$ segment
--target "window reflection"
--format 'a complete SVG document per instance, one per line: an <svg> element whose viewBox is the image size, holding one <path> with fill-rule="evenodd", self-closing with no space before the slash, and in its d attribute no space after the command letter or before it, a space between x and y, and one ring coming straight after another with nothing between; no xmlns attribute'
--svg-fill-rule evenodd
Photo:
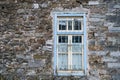
<svg viewBox="0 0 120 80"><path fill-rule="evenodd" d="M66 21L59 21L59 30L66 30L67 24L66 26Z"/></svg>
<svg viewBox="0 0 120 80"><path fill-rule="evenodd" d="M81 22L78 20L74 20L74 30L81 30Z"/></svg>
<svg viewBox="0 0 120 80"><path fill-rule="evenodd" d="M58 42L61 43L68 43L68 36L59 36L58 38Z"/></svg>
<svg viewBox="0 0 120 80"><path fill-rule="evenodd" d="M68 30L72 30L72 21L69 20L68 23Z"/></svg>
<svg viewBox="0 0 120 80"><path fill-rule="evenodd" d="M82 41L82 37L80 36L72 36L72 43L81 43Z"/></svg>

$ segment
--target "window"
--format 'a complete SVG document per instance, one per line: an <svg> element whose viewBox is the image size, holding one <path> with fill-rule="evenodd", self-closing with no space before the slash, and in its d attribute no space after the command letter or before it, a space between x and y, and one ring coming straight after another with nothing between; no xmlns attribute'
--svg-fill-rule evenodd
<svg viewBox="0 0 120 80"><path fill-rule="evenodd" d="M82 56L81 58L82 54L82 47L83 45L81 39L82 41L82 36L74 35L68 35L66 36L62 35L58 35L57 51L58 57L58 65L57 66L59 71L66 70L81 70L82 68L82 62L81 64ZM71 59L68 59L69 58Z"/></svg>
<svg viewBox="0 0 120 80"><path fill-rule="evenodd" d="M87 63L86 56L87 58L86 53L86 18L85 13L78 13L72 12L74 13L68 12L70 13L66 13L62 12L64 13L59 12L61 13L56 12L54 15L54 23L53 27L54 31L54 74L57 75L62 75L66 76L77 75L85 75L86 73L87 66L86 65Z"/></svg>
<svg viewBox="0 0 120 80"><path fill-rule="evenodd" d="M77 31L79 31L83 29L80 27L82 27L81 23L84 21L80 20L80 18L62 18L64 17L60 18L59 16L58 23L59 24L58 27L59 27L58 30L61 31L74 31L72 30Z"/></svg>
<svg viewBox="0 0 120 80"><path fill-rule="evenodd" d="M59 30L66 30L66 25L67 27L66 22L65 20L61 20L60 22L59 20Z"/></svg>

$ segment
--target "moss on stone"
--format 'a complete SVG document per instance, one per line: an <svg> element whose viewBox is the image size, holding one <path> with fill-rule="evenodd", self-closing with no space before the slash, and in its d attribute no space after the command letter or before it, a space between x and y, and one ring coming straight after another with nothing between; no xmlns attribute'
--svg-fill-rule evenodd
<svg viewBox="0 0 120 80"><path fill-rule="evenodd" d="M36 55L33 55L33 58L38 60L39 59L45 59L45 56L42 56L38 54L34 54Z"/></svg>

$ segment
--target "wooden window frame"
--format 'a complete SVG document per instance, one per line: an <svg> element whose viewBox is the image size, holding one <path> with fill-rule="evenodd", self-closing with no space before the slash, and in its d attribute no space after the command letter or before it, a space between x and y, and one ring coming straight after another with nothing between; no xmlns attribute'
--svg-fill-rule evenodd
<svg viewBox="0 0 120 80"><path fill-rule="evenodd" d="M86 13L82 12L53 12L53 34L54 35L53 38L54 43L53 50L53 63L54 75L65 76L72 76L70 75L75 76L82 76L87 74L87 40L86 25ZM58 71L57 68L57 64L58 66L57 61L57 40L58 42L57 37L57 35L65 35L63 34L70 35L74 35L72 34L77 35L83 35L83 41L84 39L83 45L84 43L83 50L83 62L82 60L83 65L83 69L79 71L72 71L74 72L70 71ZM83 25L81 26L81 30L59 30L58 27L58 21L61 17L61 19L65 19L69 20L68 17L74 18L75 17L82 19L82 21L81 19Z"/></svg>

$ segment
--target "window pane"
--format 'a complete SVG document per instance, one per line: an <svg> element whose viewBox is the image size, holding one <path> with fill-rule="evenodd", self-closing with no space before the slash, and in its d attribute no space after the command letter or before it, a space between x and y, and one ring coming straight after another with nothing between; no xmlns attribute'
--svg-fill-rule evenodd
<svg viewBox="0 0 120 80"><path fill-rule="evenodd" d="M68 48L67 44L58 44L58 52L68 52Z"/></svg>
<svg viewBox="0 0 120 80"><path fill-rule="evenodd" d="M77 52L81 53L82 51L82 45L80 44L72 44L72 52Z"/></svg>
<svg viewBox="0 0 120 80"><path fill-rule="evenodd" d="M66 54L59 54L58 57L58 69L61 70L67 70L68 68L68 55Z"/></svg>
<svg viewBox="0 0 120 80"><path fill-rule="evenodd" d="M66 21L59 21L59 30L66 30Z"/></svg>
<svg viewBox="0 0 120 80"><path fill-rule="evenodd" d="M68 30L72 30L72 21L68 21Z"/></svg>
<svg viewBox="0 0 120 80"><path fill-rule="evenodd" d="M68 43L68 36L59 36L58 39L58 43Z"/></svg>
<svg viewBox="0 0 120 80"><path fill-rule="evenodd" d="M74 70L78 70L82 69L82 56L79 54L72 54L72 69Z"/></svg>
<svg viewBox="0 0 120 80"><path fill-rule="evenodd" d="M74 30L81 30L81 22L78 20L74 20Z"/></svg>
<svg viewBox="0 0 120 80"><path fill-rule="evenodd" d="M72 36L72 43L82 43L82 37L80 36Z"/></svg>

